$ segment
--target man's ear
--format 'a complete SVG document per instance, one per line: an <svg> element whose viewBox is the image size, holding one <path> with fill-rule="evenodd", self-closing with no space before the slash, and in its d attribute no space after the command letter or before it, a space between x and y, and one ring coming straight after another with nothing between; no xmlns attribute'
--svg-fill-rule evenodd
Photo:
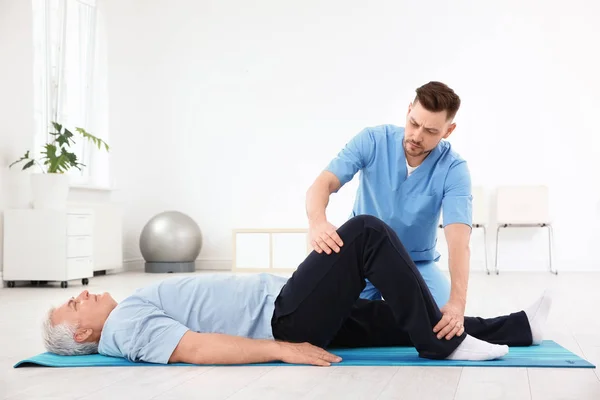
<svg viewBox="0 0 600 400"><path fill-rule="evenodd" d="M446 133L443 137L445 139L447 139L449 137L456 127L456 123L452 123L448 129Z"/></svg>
<svg viewBox="0 0 600 400"><path fill-rule="evenodd" d="M82 343L86 341L92 335L93 331L91 328L78 328L74 336L75 341L79 343Z"/></svg>

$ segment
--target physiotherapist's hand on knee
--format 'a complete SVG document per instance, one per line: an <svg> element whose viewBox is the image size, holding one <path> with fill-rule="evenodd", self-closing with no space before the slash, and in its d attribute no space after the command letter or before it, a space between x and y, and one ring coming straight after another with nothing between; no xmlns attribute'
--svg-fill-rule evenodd
<svg viewBox="0 0 600 400"><path fill-rule="evenodd" d="M326 210L330 195L341 187L340 180L332 173L328 171L323 171L317 178L307 192L306 201L306 209L309 222L309 237L312 248L318 253L332 254L332 252L339 252L343 243L336 231L335 227L327 221Z"/></svg>
<svg viewBox="0 0 600 400"><path fill-rule="evenodd" d="M324 219L323 220L311 221L309 225L309 237L312 248L318 253L324 252L327 254L334 252L338 253L343 245L343 243L336 230L336 227Z"/></svg>

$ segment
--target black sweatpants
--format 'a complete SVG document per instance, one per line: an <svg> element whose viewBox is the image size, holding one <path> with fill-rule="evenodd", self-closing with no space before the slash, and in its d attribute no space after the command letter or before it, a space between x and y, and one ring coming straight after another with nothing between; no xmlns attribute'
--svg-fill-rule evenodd
<svg viewBox="0 0 600 400"><path fill-rule="evenodd" d="M331 254L312 252L298 268L282 289L276 300L272 323L275 340L294 342L308 342L323 348L360 347L414 346L421 357L439 359L448 357L465 338L465 334L449 339L438 339L432 328L441 320L442 315L418 270L396 234L388 225L375 217L362 215L350 219L337 230L344 244L340 252ZM489 319L465 317L465 332L474 337L492 343L513 346L527 346L532 344L531 330L525 313L521 311L507 315ZM360 295L365 286L365 279L369 279L381 292L385 300L370 300L360 299Z"/></svg>

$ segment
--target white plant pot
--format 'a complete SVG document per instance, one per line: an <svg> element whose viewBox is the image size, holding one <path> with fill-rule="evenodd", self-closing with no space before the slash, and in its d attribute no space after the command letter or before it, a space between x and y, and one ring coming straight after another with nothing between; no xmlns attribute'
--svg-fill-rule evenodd
<svg viewBox="0 0 600 400"><path fill-rule="evenodd" d="M64 174L50 173L35 173L31 175L33 209L57 209L61 210L66 209L69 191L69 176Z"/></svg>

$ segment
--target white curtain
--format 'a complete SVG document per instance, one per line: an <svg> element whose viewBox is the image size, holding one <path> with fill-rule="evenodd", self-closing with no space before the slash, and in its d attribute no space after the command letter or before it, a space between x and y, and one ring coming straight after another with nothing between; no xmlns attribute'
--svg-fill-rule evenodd
<svg viewBox="0 0 600 400"><path fill-rule="evenodd" d="M96 48L98 39L97 20L97 8L95 0L33 0L34 36L35 119L36 121L35 150L39 151L44 144L51 139L49 132L53 130L51 122L56 121L74 132L76 143L72 148L77 155L80 162L89 166L81 172L75 168L72 172L75 182L84 183L91 174L89 145L78 136L74 131L75 127L81 127L98 136L104 138L103 132L94 132L92 121L100 121L104 118L95 114L94 105L95 71L100 62Z"/></svg>

